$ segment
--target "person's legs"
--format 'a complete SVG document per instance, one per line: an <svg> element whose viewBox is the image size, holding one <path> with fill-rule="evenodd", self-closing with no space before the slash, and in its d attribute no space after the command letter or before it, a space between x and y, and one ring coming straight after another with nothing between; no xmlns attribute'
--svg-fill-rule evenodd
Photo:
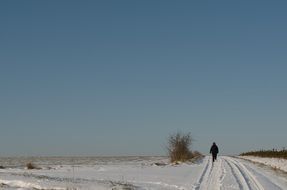
<svg viewBox="0 0 287 190"><path fill-rule="evenodd" d="M217 160L217 154L215 154L215 160Z"/></svg>
<svg viewBox="0 0 287 190"><path fill-rule="evenodd" d="M215 159L216 155L214 154L212 154L212 158L213 162L214 162L216 158Z"/></svg>

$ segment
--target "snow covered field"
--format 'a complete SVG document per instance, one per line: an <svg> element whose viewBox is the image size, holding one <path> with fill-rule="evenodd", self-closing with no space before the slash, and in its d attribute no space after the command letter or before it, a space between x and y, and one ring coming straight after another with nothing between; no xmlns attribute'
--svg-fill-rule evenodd
<svg viewBox="0 0 287 190"><path fill-rule="evenodd" d="M220 157L213 165L209 156L208 156L202 160L195 163L176 165L168 164L167 158L163 157L107 157L67 158L28 158L0 159L0 165L8 167L5 169L0 169L0 189L7 190L41 190L45 189L50 190L72 189L87 190L114 190L123 189L127 190L131 189L142 190L231 190L287 190L287 177L283 174L241 159L224 156ZM24 168L25 163L31 161L43 169L35 170L28 170Z"/></svg>

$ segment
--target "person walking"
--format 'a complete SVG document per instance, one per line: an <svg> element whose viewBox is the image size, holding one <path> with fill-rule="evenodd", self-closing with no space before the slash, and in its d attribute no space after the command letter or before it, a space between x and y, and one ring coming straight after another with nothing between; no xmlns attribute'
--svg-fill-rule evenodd
<svg viewBox="0 0 287 190"><path fill-rule="evenodd" d="M217 146L215 142L214 142L210 149L210 153L212 154L212 158L213 162L217 159L217 155L219 152L218 146Z"/></svg>

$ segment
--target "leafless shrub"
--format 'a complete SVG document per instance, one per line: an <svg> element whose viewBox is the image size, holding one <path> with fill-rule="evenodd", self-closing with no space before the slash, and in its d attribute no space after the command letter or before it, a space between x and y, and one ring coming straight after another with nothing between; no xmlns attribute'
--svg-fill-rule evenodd
<svg viewBox="0 0 287 190"><path fill-rule="evenodd" d="M36 169L41 169L33 164L33 163L30 162L26 164L26 168L29 170Z"/></svg>
<svg viewBox="0 0 287 190"><path fill-rule="evenodd" d="M169 157L171 162L184 162L189 160L193 158L193 154L191 150L189 149L192 143L192 138L190 133L185 134L178 132L174 134L173 134L168 137L168 148L167 146Z"/></svg>

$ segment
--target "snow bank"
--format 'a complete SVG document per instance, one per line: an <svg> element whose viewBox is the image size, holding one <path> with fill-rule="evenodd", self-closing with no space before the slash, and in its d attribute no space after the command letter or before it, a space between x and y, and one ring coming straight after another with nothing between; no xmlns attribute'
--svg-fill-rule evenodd
<svg viewBox="0 0 287 190"><path fill-rule="evenodd" d="M287 161L286 159L274 158L266 158L251 156L240 156L240 158L241 158L255 162L267 165L277 169L279 169L285 172L287 172Z"/></svg>

